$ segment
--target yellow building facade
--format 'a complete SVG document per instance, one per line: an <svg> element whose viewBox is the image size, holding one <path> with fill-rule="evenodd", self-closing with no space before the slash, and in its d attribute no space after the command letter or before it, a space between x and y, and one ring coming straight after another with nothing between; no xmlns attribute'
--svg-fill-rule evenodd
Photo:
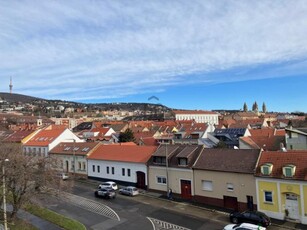
<svg viewBox="0 0 307 230"><path fill-rule="evenodd" d="M307 225L307 182L302 182L292 181L267 179L263 178L256 178L257 200L258 210L265 213L269 216L273 218L282 220L285 219L296 221Z"/></svg>

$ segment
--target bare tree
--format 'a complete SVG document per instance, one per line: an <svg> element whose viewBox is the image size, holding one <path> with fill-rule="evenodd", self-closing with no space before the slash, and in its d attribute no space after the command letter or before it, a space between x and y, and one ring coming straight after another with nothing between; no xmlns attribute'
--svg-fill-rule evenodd
<svg viewBox="0 0 307 230"><path fill-rule="evenodd" d="M5 177L8 201L13 207L10 217L13 222L18 211L24 204L28 202L34 197L39 196L48 195L48 191L59 191L64 189L66 190L69 186L64 187L60 177L55 177L56 173L51 166L54 163L52 159L48 157L40 157L31 155L31 156L23 154L20 144L5 143L1 143L0 152L1 167L5 167L5 175L2 174L2 178ZM8 158L8 162L4 160Z"/></svg>

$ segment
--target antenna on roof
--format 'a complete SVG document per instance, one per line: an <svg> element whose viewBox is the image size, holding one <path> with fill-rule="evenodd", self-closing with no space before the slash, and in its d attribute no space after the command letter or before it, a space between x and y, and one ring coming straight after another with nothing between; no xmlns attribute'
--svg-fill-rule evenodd
<svg viewBox="0 0 307 230"><path fill-rule="evenodd" d="M13 86L12 81L12 77L10 77L10 85L9 83L10 94L12 94L12 90Z"/></svg>

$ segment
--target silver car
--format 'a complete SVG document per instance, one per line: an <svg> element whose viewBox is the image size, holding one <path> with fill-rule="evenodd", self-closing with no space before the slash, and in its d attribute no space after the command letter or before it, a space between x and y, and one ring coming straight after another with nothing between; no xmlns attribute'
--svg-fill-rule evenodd
<svg viewBox="0 0 307 230"><path fill-rule="evenodd" d="M98 187L98 189L106 188L110 188L114 190L117 190L118 188L117 184L116 183L112 181L108 181L108 182L101 183Z"/></svg>
<svg viewBox="0 0 307 230"><path fill-rule="evenodd" d="M139 194L139 190L135 187L131 186L129 186L119 189L119 193L124 195L135 196Z"/></svg>

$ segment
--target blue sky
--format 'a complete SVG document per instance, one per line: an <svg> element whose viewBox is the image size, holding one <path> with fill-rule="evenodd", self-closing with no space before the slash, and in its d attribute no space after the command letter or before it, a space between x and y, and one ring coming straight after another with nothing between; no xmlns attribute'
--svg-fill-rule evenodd
<svg viewBox="0 0 307 230"><path fill-rule="evenodd" d="M307 82L307 1L303 0L272 1L266 0L255 1L235 0L149 1L121 1L117 0L91 1L12 1L1 1L0 10L0 92L8 92L9 79L13 78L13 92L37 97L85 102L145 102L160 103L173 108L192 109L241 109L245 101L250 109L256 100L260 107L264 101L268 110L284 112L300 111L307 112L306 94ZM153 95L159 98L159 102L147 99Z"/></svg>

